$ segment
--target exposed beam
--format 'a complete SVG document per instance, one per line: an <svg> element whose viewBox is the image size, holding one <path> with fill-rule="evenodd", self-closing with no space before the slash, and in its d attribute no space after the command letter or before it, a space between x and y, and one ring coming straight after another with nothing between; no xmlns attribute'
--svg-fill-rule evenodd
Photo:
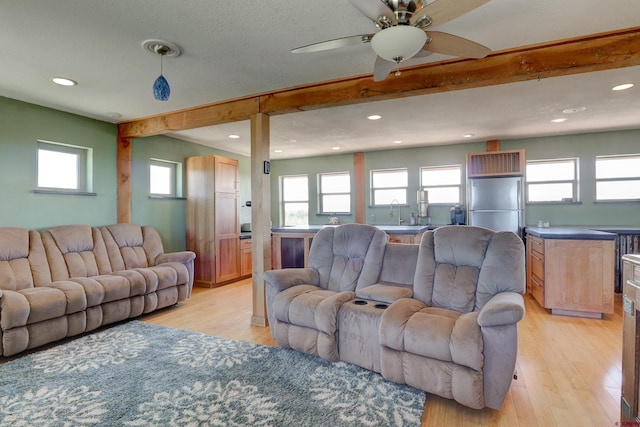
<svg viewBox="0 0 640 427"><path fill-rule="evenodd" d="M640 65L640 26L626 29L495 52L482 59L459 59L425 64L404 69L400 76L392 76L381 82L373 82L370 74L276 91L187 109L119 124L119 137L141 137L248 119L258 112L270 115L335 106L472 88L590 72Z"/></svg>
<svg viewBox="0 0 640 427"><path fill-rule="evenodd" d="M132 219L132 209L131 205L132 199L132 184L131 180L132 174L132 138L118 137L117 144L117 223L131 223Z"/></svg>

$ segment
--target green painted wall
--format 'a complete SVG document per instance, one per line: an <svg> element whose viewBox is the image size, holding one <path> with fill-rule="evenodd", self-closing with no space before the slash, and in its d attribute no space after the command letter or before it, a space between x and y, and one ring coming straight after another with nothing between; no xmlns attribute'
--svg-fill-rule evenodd
<svg viewBox="0 0 640 427"><path fill-rule="evenodd" d="M152 225L158 229L163 239L165 250L170 251L184 250L186 246L186 201L182 199L167 199L149 198L149 166L151 158L183 163L187 157L215 154L238 160L239 164L240 188L240 205L250 198L251 179L250 170L250 158L225 151L217 150L198 144L191 143L164 136L155 136L134 140L132 152L132 173L133 177L132 200L132 222L138 224L145 224ZM251 222L250 208L242 207L240 211L240 222ZM183 166L183 187L186 192L186 171Z"/></svg>
<svg viewBox="0 0 640 427"><path fill-rule="evenodd" d="M66 224L84 224L99 226L117 223L117 182L116 145L117 129L115 125L6 98L0 97L0 221L0 226L10 226L37 229ZM216 154L238 159L240 167L240 198L242 203L250 198L250 158L163 136L158 136L134 140L132 164L132 223L154 225L161 234L166 251L177 251L186 249L185 201L176 199L149 199L149 162L151 157L183 163L188 156ZM93 148L93 190L97 196L85 196L36 194L36 146L39 139ZM250 208L241 208L241 222L250 222Z"/></svg>
<svg viewBox="0 0 640 427"><path fill-rule="evenodd" d="M117 219L116 152L116 125L90 119L34 105L0 97L0 204L0 226L11 226L38 229L56 225L75 224L105 225L115 223ZM94 170L93 189L97 196L78 196L43 194L34 193L36 186L36 152L38 139L93 148Z"/></svg>
<svg viewBox="0 0 640 427"><path fill-rule="evenodd" d="M580 203L564 205L526 205L526 225L535 225L538 220L547 220L553 225L565 225L640 226L640 202L595 203L595 157L599 155L626 154L640 154L640 130L621 131L500 141L502 150L525 149L526 160L537 160L570 157L579 157L579 185ZM405 167L409 168L409 207L402 207L402 218L407 220L411 212L418 211L414 194L419 184L419 168L423 166L454 165L465 165L467 152L481 152L486 150L486 144L481 142L452 145L399 149L364 153L365 176L375 169ZM272 160L272 222L280 225L279 202L279 175L309 174L310 195L316 194L316 177L319 172L348 171L353 172L353 155L337 155L302 159ZM395 224L394 217L389 217L389 208L375 208L370 206L369 183L366 178L365 187L366 219L368 223L385 224ZM449 206L430 205L429 213L434 225L449 224ZM311 195L309 224L325 224L328 217L313 214L317 211L317 202ZM342 222L353 222L353 216L341 217ZM466 199L466 188L463 188L463 200Z"/></svg>

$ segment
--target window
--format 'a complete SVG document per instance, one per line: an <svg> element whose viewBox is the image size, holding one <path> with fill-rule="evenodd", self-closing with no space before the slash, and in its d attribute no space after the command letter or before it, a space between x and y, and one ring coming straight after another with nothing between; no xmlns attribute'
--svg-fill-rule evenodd
<svg viewBox="0 0 640 427"><path fill-rule="evenodd" d="M308 225L308 177L305 175L299 175L297 176L281 176L281 189L283 210L284 226Z"/></svg>
<svg viewBox="0 0 640 427"><path fill-rule="evenodd" d="M408 173L406 169L388 169L386 170L375 170L371 171L371 183L372 205L376 206L383 205L389 205L393 202L403 205L407 204Z"/></svg>
<svg viewBox="0 0 640 427"><path fill-rule="evenodd" d="M324 214L347 213L351 213L350 175L347 171L343 173L327 173L319 175L319 211Z"/></svg>
<svg viewBox="0 0 640 427"><path fill-rule="evenodd" d="M44 191L53 191L83 193L91 192L92 188L90 177L92 158L91 159L92 150L88 148L58 143L43 141L37 141L37 190Z"/></svg>
<svg viewBox="0 0 640 427"><path fill-rule="evenodd" d="M532 203L540 202L545 203L552 202L569 203L578 201L578 158L562 159L531 161L526 162L526 172L527 202Z"/></svg>
<svg viewBox="0 0 640 427"><path fill-rule="evenodd" d="M164 197L179 197L182 195L181 188L182 165L179 163L156 159L151 159L149 171L150 171L150 195Z"/></svg>
<svg viewBox="0 0 640 427"><path fill-rule="evenodd" d="M596 157L596 201L627 201L631 200L640 201L640 155L626 155L622 156L600 156Z"/></svg>
<svg viewBox="0 0 640 427"><path fill-rule="evenodd" d="M451 165L453 166L425 167L420 169L421 189L428 191L428 200L429 204L455 204L461 202L462 168L460 165Z"/></svg>

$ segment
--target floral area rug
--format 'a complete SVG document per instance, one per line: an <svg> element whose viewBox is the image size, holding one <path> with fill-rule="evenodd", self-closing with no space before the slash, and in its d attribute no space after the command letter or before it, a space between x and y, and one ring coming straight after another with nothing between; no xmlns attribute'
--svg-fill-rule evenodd
<svg viewBox="0 0 640 427"><path fill-rule="evenodd" d="M385 381L380 375L346 363L334 363L286 349L257 345L134 321L129 321L8 362L0 365L0 426L311 426L419 426L426 394L410 387Z"/></svg>

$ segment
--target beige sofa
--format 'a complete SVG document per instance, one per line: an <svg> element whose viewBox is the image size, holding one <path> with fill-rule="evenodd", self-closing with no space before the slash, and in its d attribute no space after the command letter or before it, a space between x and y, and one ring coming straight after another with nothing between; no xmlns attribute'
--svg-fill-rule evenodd
<svg viewBox="0 0 640 427"><path fill-rule="evenodd" d="M517 324L524 316L523 294L525 290L524 248L521 239L511 232L495 232L485 228L468 226L446 226L425 233L419 245L387 243L387 234L373 227L357 223L321 229L313 239L307 268L266 271L268 314L272 335L281 346L316 355L332 361L342 360L381 373L384 378L448 398L475 409L501 407L511 384L517 355Z"/></svg>
<svg viewBox="0 0 640 427"><path fill-rule="evenodd" d="M175 304L189 297L193 282L193 252L164 253L160 236L153 227L128 224L117 224L98 228L82 225L59 226L40 231L9 227L0 227L0 355L8 356L61 339L94 330L103 325L134 317Z"/></svg>

